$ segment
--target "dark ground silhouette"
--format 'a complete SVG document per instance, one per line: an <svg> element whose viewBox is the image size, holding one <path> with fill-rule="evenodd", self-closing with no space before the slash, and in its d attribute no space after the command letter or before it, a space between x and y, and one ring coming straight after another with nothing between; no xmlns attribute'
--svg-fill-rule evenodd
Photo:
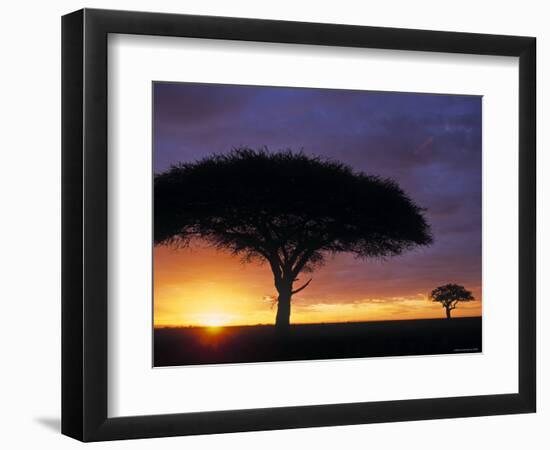
<svg viewBox="0 0 550 450"><path fill-rule="evenodd" d="M322 359L462 353L480 352L482 340L481 317L469 318L413 320L350 323L292 325L287 336L278 334L275 327L267 325L222 327L155 328L154 333L154 367L204 364L259 362Z"/></svg>

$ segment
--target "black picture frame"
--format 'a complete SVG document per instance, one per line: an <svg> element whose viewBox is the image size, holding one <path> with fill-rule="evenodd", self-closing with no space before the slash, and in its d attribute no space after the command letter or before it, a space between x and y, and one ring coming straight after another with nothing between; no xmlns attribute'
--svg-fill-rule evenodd
<svg viewBox="0 0 550 450"><path fill-rule="evenodd" d="M264 20L85 9L63 16L62 24L62 433L83 441L91 441L341 425L535 412L536 396L536 38L525 37ZM519 293L519 381L518 392L492 395L286 407L109 418L107 414L108 385L107 374L107 192L107 37L110 33L201 38L385 49L510 56L519 57Z"/></svg>

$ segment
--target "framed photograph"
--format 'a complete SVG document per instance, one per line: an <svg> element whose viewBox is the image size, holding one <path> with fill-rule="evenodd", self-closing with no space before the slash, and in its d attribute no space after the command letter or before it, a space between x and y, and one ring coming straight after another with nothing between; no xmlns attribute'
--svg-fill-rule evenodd
<svg viewBox="0 0 550 450"><path fill-rule="evenodd" d="M536 399L535 292L536 38L309 23L84 9L62 17L62 162L63 166L62 433L83 441L93 441L535 412Z"/></svg>

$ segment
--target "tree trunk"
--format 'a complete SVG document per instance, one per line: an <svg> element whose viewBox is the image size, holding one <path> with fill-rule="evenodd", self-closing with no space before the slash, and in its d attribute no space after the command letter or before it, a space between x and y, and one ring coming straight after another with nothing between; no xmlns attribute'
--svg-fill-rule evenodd
<svg viewBox="0 0 550 450"><path fill-rule="evenodd" d="M290 324L291 302L291 288L286 289L282 289L279 293L277 307L276 321L275 324L278 331L284 332L288 330Z"/></svg>
<svg viewBox="0 0 550 450"><path fill-rule="evenodd" d="M446 317L448 320L451 319L451 309L447 307L446 310Z"/></svg>

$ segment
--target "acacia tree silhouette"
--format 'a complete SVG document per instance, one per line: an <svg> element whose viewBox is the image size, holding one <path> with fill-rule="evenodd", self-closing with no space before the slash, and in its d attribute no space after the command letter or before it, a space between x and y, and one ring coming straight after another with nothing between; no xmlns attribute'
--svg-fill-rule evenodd
<svg viewBox="0 0 550 450"><path fill-rule="evenodd" d="M463 286L455 284L446 284L435 289L431 292L430 297L434 302L440 302L445 309L447 319L451 319L451 311L454 310L459 302L466 302L475 300L471 292L467 290Z"/></svg>
<svg viewBox="0 0 550 450"><path fill-rule="evenodd" d="M156 245L187 246L194 238L200 238L215 247L242 257L245 262L255 259L268 262L273 274L275 287L278 293L277 303L276 326L279 330L286 330L290 324L291 298L309 285L311 278L300 286L294 287L301 274L310 272L323 263L328 255L343 252L353 253L359 258L395 256L416 246L431 244L432 240L429 227L422 212L394 181L355 172L349 167L339 162L290 151L271 152L267 149L237 148L226 154L214 155L192 163L180 163L154 177L154 240Z"/></svg>

